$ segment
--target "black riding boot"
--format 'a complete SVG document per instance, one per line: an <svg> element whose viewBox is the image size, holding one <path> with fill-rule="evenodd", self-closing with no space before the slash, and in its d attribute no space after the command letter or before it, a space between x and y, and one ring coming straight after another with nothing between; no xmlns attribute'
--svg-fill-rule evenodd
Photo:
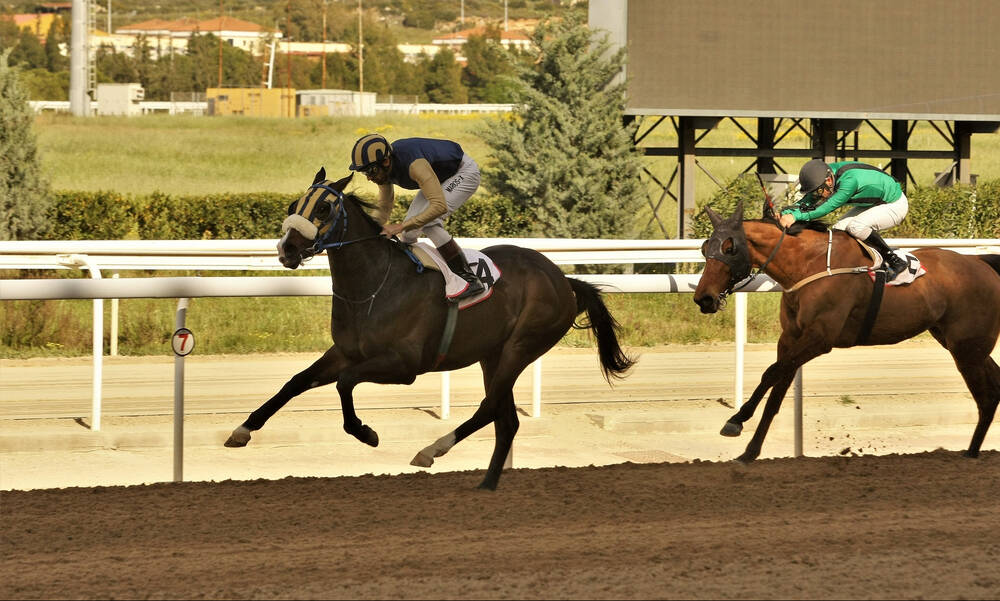
<svg viewBox="0 0 1000 601"><path fill-rule="evenodd" d="M476 275L472 273L466 260L464 255L453 238L446 243L438 248L450 269L457 275L468 283L468 287L460 294L455 299L460 300L474 296L484 291L485 286Z"/></svg>
<svg viewBox="0 0 1000 601"><path fill-rule="evenodd" d="M893 281L897 276L908 268L907 262L898 256L887 244L880 236L877 232L873 231L868 238L864 240L865 243L874 248L881 254L887 274L887 282Z"/></svg>

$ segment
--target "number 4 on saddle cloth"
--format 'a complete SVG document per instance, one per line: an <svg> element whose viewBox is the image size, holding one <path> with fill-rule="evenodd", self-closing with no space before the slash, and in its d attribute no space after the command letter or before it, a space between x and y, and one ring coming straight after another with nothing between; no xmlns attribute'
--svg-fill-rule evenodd
<svg viewBox="0 0 1000 601"><path fill-rule="evenodd" d="M404 246L411 255L411 259L421 267L439 271L444 275L445 284L444 295L450 302L465 289L468 283L460 277L453 273L437 249L425 243L418 242L408 247ZM484 292L460 301L458 309L463 309L484 301L492 295L494 286L501 276L501 271L490 258L478 250L462 249L471 270L481 280L485 287Z"/></svg>

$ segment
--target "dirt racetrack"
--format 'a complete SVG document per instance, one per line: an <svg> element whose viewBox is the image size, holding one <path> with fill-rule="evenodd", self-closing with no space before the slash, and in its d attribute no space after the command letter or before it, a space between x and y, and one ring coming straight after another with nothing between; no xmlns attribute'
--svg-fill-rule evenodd
<svg viewBox="0 0 1000 601"><path fill-rule="evenodd" d="M515 469L506 473L495 494L474 489L483 472L186 483L2 492L3 551L0 587L1 598L363 598L477 599L482 598L743 598L868 598L995 599L1000 597L1000 452L990 451L973 461L952 450L916 454L760 460L751 466L719 462L628 464L579 468Z"/></svg>

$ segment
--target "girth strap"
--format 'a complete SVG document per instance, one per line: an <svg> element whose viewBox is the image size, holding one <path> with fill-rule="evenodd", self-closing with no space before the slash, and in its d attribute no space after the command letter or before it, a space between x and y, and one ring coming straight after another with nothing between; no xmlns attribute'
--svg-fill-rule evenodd
<svg viewBox="0 0 1000 601"><path fill-rule="evenodd" d="M452 340L456 326L459 302L448 302L448 310L446 322L440 343L437 356L431 370L438 368L437 367L446 356Z"/></svg>
<svg viewBox="0 0 1000 601"><path fill-rule="evenodd" d="M874 287L868 309L857 338L855 345L862 345L866 343L869 337L880 308L885 287L887 273L883 270L879 270L875 272Z"/></svg>

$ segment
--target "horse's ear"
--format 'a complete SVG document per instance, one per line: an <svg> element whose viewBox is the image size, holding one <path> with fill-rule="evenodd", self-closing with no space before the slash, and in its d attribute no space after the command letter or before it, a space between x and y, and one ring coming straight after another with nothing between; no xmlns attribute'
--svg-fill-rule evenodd
<svg viewBox="0 0 1000 601"><path fill-rule="evenodd" d="M724 220L713 210L709 207L705 207L705 211L709 218L713 226L717 228Z"/></svg>
<svg viewBox="0 0 1000 601"><path fill-rule="evenodd" d="M343 192L352 179L354 175L353 171L352 173L334 183L333 186L336 189Z"/></svg>
<svg viewBox="0 0 1000 601"><path fill-rule="evenodd" d="M319 171L316 174L314 178L313 184L317 184L325 181L326 177L325 167L321 167Z"/></svg>
<svg viewBox="0 0 1000 601"><path fill-rule="evenodd" d="M731 221L732 219L735 223L742 224L744 214L743 201L744 200L740 199L737 204L736 208L733 214L730 218Z"/></svg>

